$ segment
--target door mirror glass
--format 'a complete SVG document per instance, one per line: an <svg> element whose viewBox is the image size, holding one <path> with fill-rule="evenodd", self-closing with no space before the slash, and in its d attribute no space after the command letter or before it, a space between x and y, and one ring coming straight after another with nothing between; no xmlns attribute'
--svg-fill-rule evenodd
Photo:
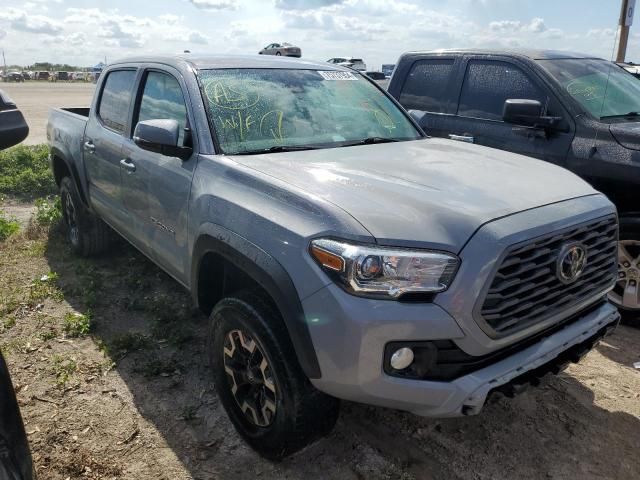
<svg viewBox="0 0 640 480"><path fill-rule="evenodd" d="M30 131L22 113L17 108L15 104L4 92L0 90L0 150L13 146L23 141L27 136Z"/></svg>
<svg viewBox="0 0 640 480"><path fill-rule="evenodd" d="M175 156L184 159L191 155L192 148L178 146L180 127L178 121L171 119L153 119L138 122L134 132L134 141L140 148L162 154L168 156Z"/></svg>

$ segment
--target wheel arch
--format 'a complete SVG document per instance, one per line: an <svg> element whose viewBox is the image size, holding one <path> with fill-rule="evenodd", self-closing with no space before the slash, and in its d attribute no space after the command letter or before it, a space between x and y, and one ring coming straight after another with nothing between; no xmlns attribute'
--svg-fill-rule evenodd
<svg viewBox="0 0 640 480"><path fill-rule="evenodd" d="M87 208L88 204L85 194L84 189L81 188L79 173L74 162L67 161L68 156L58 148L54 146L50 150L52 172L57 186L59 187L62 180L65 176L70 176L73 181L76 185L78 192L83 203Z"/></svg>
<svg viewBox="0 0 640 480"><path fill-rule="evenodd" d="M270 296L281 315L296 353L300 365L308 378L320 378L321 374L319 365L300 299L292 279L281 264L269 254L243 237L219 225L207 224L194 244L190 281L192 296L195 303L204 313L209 314L215 303L225 295L241 287L246 281L261 288Z"/></svg>

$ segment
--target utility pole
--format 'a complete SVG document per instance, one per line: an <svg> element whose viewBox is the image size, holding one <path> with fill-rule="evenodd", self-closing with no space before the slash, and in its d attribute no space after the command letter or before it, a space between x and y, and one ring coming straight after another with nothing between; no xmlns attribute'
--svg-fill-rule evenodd
<svg viewBox="0 0 640 480"><path fill-rule="evenodd" d="M626 53L630 28L633 22L636 0L622 0L621 10L619 22L619 30L620 32L618 42L616 57L616 62L624 62L625 60Z"/></svg>
<svg viewBox="0 0 640 480"><path fill-rule="evenodd" d="M2 52L4 68L3 72L6 74L7 73L7 69L5 53L4 49L3 48Z"/></svg>

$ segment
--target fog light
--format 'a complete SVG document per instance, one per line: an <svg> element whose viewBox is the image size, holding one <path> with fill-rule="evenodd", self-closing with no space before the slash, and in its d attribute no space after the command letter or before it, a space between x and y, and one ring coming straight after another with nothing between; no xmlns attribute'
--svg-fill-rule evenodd
<svg viewBox="0 0 640 480"><path fill-rule="evenodd" d="M395 351L392 355L390 359L390 363L393 368L397 370L401 370L406 368L411 365L414 359L414 354L411 348L404 347Z"/></svg>

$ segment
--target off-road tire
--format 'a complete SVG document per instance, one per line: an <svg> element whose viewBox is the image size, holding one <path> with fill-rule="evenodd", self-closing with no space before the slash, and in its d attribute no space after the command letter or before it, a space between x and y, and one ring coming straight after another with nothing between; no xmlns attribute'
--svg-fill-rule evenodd
<svg viewBox="0 0 640 480"><path fill-rule="evenodd" d="M620 241L629 240L638 241L640 246L640 221L636 218L626 218L622 217L620 220L620 232L619 237ZM636 309L631 309L620 306L618 301L611 296L612 303L617 304L622 317L622 322L629 325L640 327L640 308ZM635 247L633 251L638 255L639 247ZM620 293L619 286L615 286L614 291Z"/></svg>
<svg viewBox="0 0 640 480"><path fill-rule="evenodd" d="M263 294L250 291L244 291L220 300L211 313L208 340L208 354L214 381L219 397L230 419L238 432L247 443L262 456L272 460L279 460L301 449L330 432L335 424L339 411L339 401L315 389L303 372L297 360L295 352L282 319L272 302ZM225 340L228 349L228 335L238 331L244 332L257 344L258 350L268 362L269 377L274 383L275 412L270 415L270 424L259 427L244 414L232 389L234 382L225 369Z"/></svg>
<svg viewBox="0 0 640 480"><path fill-rule="evenodd" d="M88 211L81 200L75 182L69 177L64 177L60 183L60 192L61 204L66 235L73 251L77 254L85 257L99 254L107 250L109 246L112 233L109 227L100 219ZM70 206L68 202L72 202Z"/></svg>

